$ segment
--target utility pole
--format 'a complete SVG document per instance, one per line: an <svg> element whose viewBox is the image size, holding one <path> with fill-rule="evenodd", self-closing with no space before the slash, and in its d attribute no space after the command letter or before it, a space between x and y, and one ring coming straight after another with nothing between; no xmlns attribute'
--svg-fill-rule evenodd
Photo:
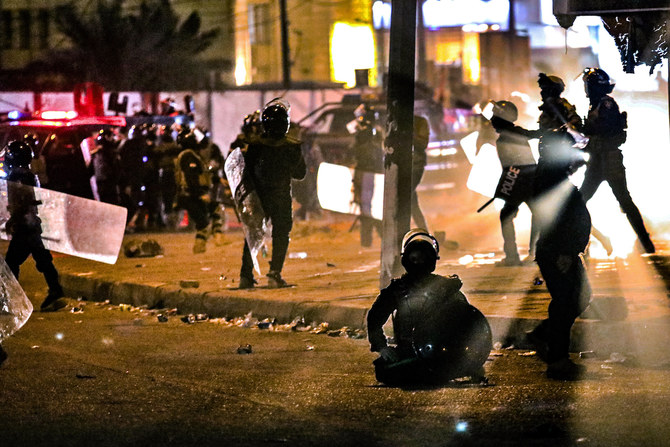
<svg viewBox="0 0 670 447"><path fill-rule="evenodd" d="M387 108L388 112L387 135L385 142L386 155L384 193L384 212L382 236L380 287L386 287L392 278L402 272L400 261L400 253L402 238L409 229L411 208L411 178L415 74L417 4L416 0L392 0L389 58L389 73L387 87Z"/></svg>
<svg viewBox="0 0 670 447"><path fill-rule="evenodd" d="M290 60L290 50L288 38L288 24L286 0L279 0L280 10L281 45L282 57L282 80L284 89L289 89L291 85Z"/></svg>
<svg viewBox="0 0 670 447"><path fill-rule="evenodd" d="M426 36L424 23L423 6L424 0L417 0L418 4L417 5L417 72L416 70L417 81L426 82L427 80L427 71L426 48Z"/></svg>

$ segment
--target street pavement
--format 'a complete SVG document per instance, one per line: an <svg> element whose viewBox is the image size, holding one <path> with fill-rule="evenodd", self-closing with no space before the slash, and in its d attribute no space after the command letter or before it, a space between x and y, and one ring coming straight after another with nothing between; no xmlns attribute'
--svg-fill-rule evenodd
<svg viewBox="0 0 670 447"><path fill-rule="evenodd" d="M384 387L375 380L372 362L375 357L364 339L328 335L301 328L295 330L279 327L263 329L244 319L229 321L214 319L187 325L178 314L161 323L156 310L69 299L67 308L56 312L34 312L25 326L2 343L9 356L0 368L0 445L4 447L73 446L266 446L276 445L319 446L524 446L550 447L577 446L669 446L670 365L646 366L623 354L604 356L584 356L578 361L588 369L580 381L567 382L548 379L545 374L546 365L531 351L522 349L493 349L484 365L488 384L458 380L441 387ZM45 291L43 279L29 261L22 270L21 283L33 304L38 307Z"/></svg>
<svg viewBox="0 0 670 447"><path fill-rule="evenodd" d="M237 290L243 238L240 228L233 226L226 232L224 245L216 246L210 238L205 254L192 254L194 235L188 232L128 234L124 242L154 239L164 248L163 254L155 257L129 258L122 253L114 266L54 253L66 293L71 297L158 309L176 309L179 314L206 314L211 317L235 318L250 313L258 319L271 318L282 324L301 317L309 324L327 322L330 328L364 329L366 313L379 291L380 245L378 238L370 248L360 248L357 231L350 232L351 219L326 214L325 218L295 223L283 276L293 287L282 289L268 289L264 275L257 275L259 285L253 290ZM599 354L625 353L647 363L662 364L667 362L670 339L670 310L668 306L668 264L663 245L659 243L659 254L652 256L631 255L625 259L588 259L588 271L593 291L593 303L576 323L573 332L573 351L593 351ZM524 334L546 316L549 295L535 264L518 267L499 267L494 263L502 257L498 246L476 238L454 249L443 248L436 273L459 276L464 284L463 291L471 303L482 311L491 324L495 342L502 346L524 347ZM261 269L266 273L269 259L260 258Z"/></svg>

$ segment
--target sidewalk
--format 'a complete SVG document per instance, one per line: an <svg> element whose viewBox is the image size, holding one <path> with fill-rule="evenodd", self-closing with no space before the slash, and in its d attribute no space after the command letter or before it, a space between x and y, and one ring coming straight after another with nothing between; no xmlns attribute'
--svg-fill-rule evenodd
<svg viewBox="0 0 670 447"><path fill-rule="evenodd" d="M194 235L190 233L145 233L126 236L125 240L156 239L164 248L164 256L151 258L126 258L122 252L116 264L111 265L55 254L55 262L62 276L62 282L68 296L120 304L145 305L151 308L177 308L180 314L205 313L212 317L237 317L252 312L256 318L275 318L283 324L301 315L308 322L328 322L331 328L364 328L366 313L379 291L379 239L368 249L360 248L357 231L348 232L350 220L295 222L283 276L296 287L281 289L267 289L265 276L256 276L260 284L253 290L237 290L242 249L242 231L233 228L225 234L225 244L219 248L209 241L206 254L192 255ZM590 260L589 273L595 304L575 323L573 351L585 351L635 353L637 357L655 359L670 343L670 309L668 305L668 292L660 274L667 264L666 258L660 255L650 258L633 255L626 260L606 261ZM538 281L539 271L536 265L520 267L497 267L493 264L502 254L485 250L477 251L463 247L455 251L442 250L436 273L447 275L458 274L464 283L462 290L470 302L486 315L492 327L495 342L523 347L524 334L546 316L549 295L545 286ZM196 281L199 287L181 287L181 281ZM268 259L259 259L263 275L267 272Z"/></svg>

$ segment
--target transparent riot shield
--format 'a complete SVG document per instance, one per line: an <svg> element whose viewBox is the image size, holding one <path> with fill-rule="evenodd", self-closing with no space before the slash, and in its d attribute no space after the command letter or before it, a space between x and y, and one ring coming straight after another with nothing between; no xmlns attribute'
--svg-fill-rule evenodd
<svg viewBox="0 0 670 447"><path fill-rule="evenodd" d="M381 221L383 213L384 174L356 170L345 166L322 162L319 166L317 177L317 195L321 207L328 210L348 214L369 216ZM355 190L354 181L360 189L358 198Z"/></svg>
<svg viewBox="0 0 670 447"><path fill-rule="evenodd" d="M4 259L0 257L0 342L6 339L23 326L30 316L33 310L33 306L7 265Z"/></svg>
<svg viewBox="0 0 670 447"><path fill-rule="evenodd" d="M245 166L244 157L240 149L236 149L228 155L224 165L224 169L236 207L236 212L244 231L246 241L249 247L256 272L260 273L260 268L257 257L265 242L271 233L271 225L264 212L258 195L252 180L245 172Z"/></svg>
<svg viewBox="0 0 670 447"><path fill-rule="evenodd" d="M7 240L11 239L5 228L10 217L9 204L9 191L34 201L37 208L37 215L41 221L42 239L46 248L53 251L111 264L116 262L123 239L125 229L127 212L125 208L46 189L0 180L0 238Z"/></svg>

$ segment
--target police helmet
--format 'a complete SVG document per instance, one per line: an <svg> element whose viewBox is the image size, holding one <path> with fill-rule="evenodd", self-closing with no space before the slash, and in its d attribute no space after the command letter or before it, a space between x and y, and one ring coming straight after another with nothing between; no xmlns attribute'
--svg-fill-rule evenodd
<svg viewBox="0 0 670 447"><path fill-rule="evenodd" d="M583 73L583 79L586 93L588 97L598 97L606 95L612 92L615 84L610 78L608 74L603 70L599 68L586 68Z"/></svg>
<svg viewBox="0 0 670 447"><path fill-rule="evenodd" d="M406 233L402 240L401 263L408 273L431 273L435 268L437 259L439 259L439 245L436 239L427 230L420 228L415 228Z"/></svg>
<svg viewBox="0 0 670 447"><path fill-rule="evenodd" d="M245 116L243 122L241 129L242 133L246 135L259 134L261 133L262 126L261 123L261 110L257 110L252 113Z"/></svg>
<svg viewBox="0 0 670 447"><path fill-rule="evenodd" d="M261 117L262 128L265 135L274 138L280 138L286 135L288 132L290 124L290 107L288 103L280 98L275 98L264 107Z"/></svg>
<svg viewBox="0 0 670 447"><path fill-rule="evenodd" d="M100 130L96 138L97 144L101 144L105 142L109 142L113 140L114 136L114 134L112 130L108 129L104 129Z"/></svg>
<svg viewBox="0 0 670 447"><path fill-rule="evenodd" d="M503 100L501 101L492 101L493 107L493 116L505 120L509 122L515 122L518 118L518 110L515 104L510 101Z"/></svg>
<svg viewBox="0 0 670 447"><path fill-rule="evenodd" d="M560 77L552 75L547 75L544 73L540 73L538 77L538 84L544 97L558 97L564 91L565 87L565 83Z"/></svg>
<svg viewBox="0 0 670 447"><path fill-rule="evenodd" d="M5 149L5 163L10 170L17 167L29 168L33 155L33 151L30 145L22 141L15 140L10 142Z"/></svg>
<svg viewBox="0 0 670 447"><path fill-rule="evenodd" d="M191 149L193 150L198 149L199 144L196 137L194 133L188 129L185 129L178 133L176 142L184 149Z"/></svg>

